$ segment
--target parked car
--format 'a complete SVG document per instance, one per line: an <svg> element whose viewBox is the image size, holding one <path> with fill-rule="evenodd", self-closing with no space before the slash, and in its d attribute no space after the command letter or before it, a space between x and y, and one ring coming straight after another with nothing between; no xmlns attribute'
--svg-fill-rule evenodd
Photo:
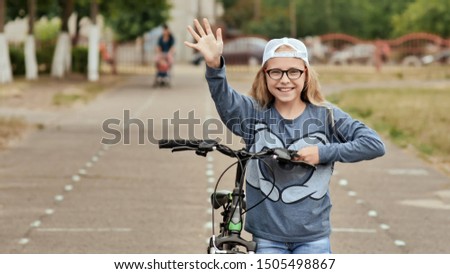
<svg viewBox="0 0 450 274"><path fill-rule="evenodd" d="M375 50L375 46L372 44L356 44L348 47L342 50L334 52L330 58L329 64L337 65L360 64L364 64L369 65L373 63L373 59Z"/></svg>
<svg viewBox="0 0 450 274"><path fill-rule="evenodd" d="M251 65L255 64L257 65L262 63L262 59L265 45L268 41L265 39L258 37L240 37L224 42L223 56L225 59L227 64ZM203 56L199 53L195 53L192 62L193 64L198 65L203 62Z"/></svg>
<svg viewBox="0 0 450 274"><path fill-rule="evenodd" d="M448 50L444 50L433 55L427 55L421 58L422 64L427 65L434 63L445 64L450 64L450 49L446 49Z"/></svg>

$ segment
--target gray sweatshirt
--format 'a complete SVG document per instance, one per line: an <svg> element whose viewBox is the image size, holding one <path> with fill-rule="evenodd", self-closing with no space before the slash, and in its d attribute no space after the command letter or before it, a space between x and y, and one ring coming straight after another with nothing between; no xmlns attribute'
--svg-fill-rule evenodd
<svg viewBox="0 0 450 274"><path fill-rule="evenodd" d="M307 104L305 111L298 117L292 120L284 119L274 107L261 108L253 98L239 93L229 86L226 77L224 64L220 69L206 68L206 77L210 91L221 119L233 133L243 138L249 151L257 152L265 148L281 147L298 150L306 146L315 145L319 147L319 164L316 169L297 165L281 164L273 160L249 160L246 172L246 190L247 208L258 205L246 213L245 229L257 237L283 242L310 242L327 236L331 233L330 216L331 202L329 192L329 184L335 161L344 162L354 162L371 159L384 155L385 151L384 145L376 132L354 119L337 107L327 104L333 111L336 130L331 130L327 107Z"/></svg>

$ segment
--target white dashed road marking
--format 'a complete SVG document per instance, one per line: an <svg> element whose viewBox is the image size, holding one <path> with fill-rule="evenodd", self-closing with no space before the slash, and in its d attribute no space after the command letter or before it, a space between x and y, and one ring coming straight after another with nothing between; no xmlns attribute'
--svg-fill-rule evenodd
<svg viewBox="0 0 450 274"><path fill-rule="evenodd" d="M375 233L378 232L374 229L355 228L332 228L332 231L335 232L353 233Z"/></svg>
<svg viewBox="0 0 450 274"><path fill-rule="evenodd" d="M70 232L74 233L89 232L130 232L133 230L130 228L39 228L35 231L42 232Z"/></svg>
<svg viewBox="0 0 450 274"><path fill-rule="evenodd" d="M42 220L36 220L30 224L30 229L35 230L42 232L129 232L132 230L129 228L44 228L40 228L42 224ZM81 181L81 176L87 175L87 170L84 168L80 168L76 174L72 175L71 179L72 183L76 183ZM93 156L90 161L86 162L85 165L86 168L91 168L95 163L99 161L99 156L100 156L104 155L104 151L101 151L97 153L98 156ZM61 193L54 196L54 202L60 203L64 201L65 197ZM23 237L19 240L17 244L24 245L29 243L31 239ZM64 191L69 192L74 189L74 184L66 184L64 187ZM46 215L50 215L54 214L55 210L51 208L47 208L44 213ZM110 148L107 146L102 146L105 151ZM28 235L28 231L27 233L24 235Z"/></svg>
<svg viewBox="0 0 450 274"><path fill-rule="evenodd" d="M392 175L410 175L419 176L428 175L428 172L426 170L418 169L391 169L387 172ZM376 229L370 229L348 228L332 228L333 232L358 233L377 233ZM339 186L344 187L348 187L349 183L347 179L340 179L338 182ZM394 245L398 247L406 246L406 242L402 240L394 240ZM367 215L372 218L378 217L378 212L372 209L368 211ZM379 224L380 229L385 231L390 229L390 225L383 223ZM401 204L408 205L415 205L420 204L416 201L413 202L409 201L402 201ZM357 196L357 192L350 190L346 192L348 196L353 197ZM362 199L357 199L355 203L362 205L366 202ZM428 202L427 204L429 207L431 203ZM436 206L436 202L432 205ZM423 206L424 202L420 205Z"/></svg>
<svg viewBox="0 0 450 274"><path fill-rule="evenodd" d="M429 174L427 170L423 169L388 169L388 174L393 175L403 175L420 176L425 176Z"/></svg>

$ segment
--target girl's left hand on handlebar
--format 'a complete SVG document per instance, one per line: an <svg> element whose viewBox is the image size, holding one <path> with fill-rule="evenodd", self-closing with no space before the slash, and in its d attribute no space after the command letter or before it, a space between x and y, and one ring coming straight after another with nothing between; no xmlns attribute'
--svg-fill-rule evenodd
<svg viewBox="0 0 450 274"><path fill-rule="evenodd" d="M319 150L318 146L309 146L301 149L297 152L298 156L294 160L304 161L310 164L315 165L319 164Z"/></svg>

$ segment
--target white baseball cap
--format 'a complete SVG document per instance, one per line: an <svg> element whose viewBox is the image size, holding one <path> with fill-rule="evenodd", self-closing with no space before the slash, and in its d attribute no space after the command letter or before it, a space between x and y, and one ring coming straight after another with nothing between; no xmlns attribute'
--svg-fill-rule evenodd
<svg viewBox="0 0 450 274"><path fill-rule="evenodd" d="M262 65L264 65L266 61L272 58L279 57L290 57L302 59L307 65L309 65L307 49L304 43L296 39L284 37L284 38L270 40L266 45L264 51ZM285 45L291 47L294 51L285 51L275 52L281 45Z"/></svg>

